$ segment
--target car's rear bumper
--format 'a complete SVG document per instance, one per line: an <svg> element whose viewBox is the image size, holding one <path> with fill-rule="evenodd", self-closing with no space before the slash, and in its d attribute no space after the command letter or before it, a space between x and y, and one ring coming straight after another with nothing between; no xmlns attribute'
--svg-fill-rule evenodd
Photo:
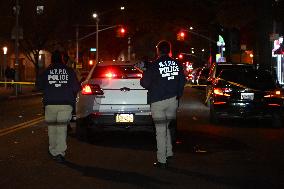
<svg viewBox="0 0 284 189"><path fill-rule="evenodd" d="M214 110L217 117L222 118L272 118L275 113L284 116L283 111L283 107L279 106L274 106L264 105L254 106L250 104L241 104L243 105L235 104L221 104L217 105L214 105Z"/></svg>
<svg viewBox="0 0 284 189"><path fill-rule="evenodd" d="M79 118L87 120L87 122L86 126L88 129L99 130L126 130L124 129L131 130L147 130L152 131L154 127L153 128L154 124L152 118L150 115L134 115L134 119L133 122L129 123L118 123L116 122L115 115L102 115L92 114L84 118Z"/></svg>

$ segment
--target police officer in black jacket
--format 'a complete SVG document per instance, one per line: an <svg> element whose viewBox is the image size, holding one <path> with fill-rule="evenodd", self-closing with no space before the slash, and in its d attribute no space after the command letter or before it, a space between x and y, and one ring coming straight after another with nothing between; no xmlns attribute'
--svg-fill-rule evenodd
<svg viewBox="0 0 284 189"><path fill-rule="evenodd" d="M143 73L143 77L141 78L140 83L144 88L148 89L150 104L151 102L151 111L153 120L155 124L157 145L157 162L153 164L156 167L162 168L166 168L167 164L167 159L171 158L173 154L171 136L169 128L169 125L172 120L176 119L176 113L178 105L178 99L182 96L184 87L186 81L182 65L174 59L170 57L171 49L171 44L167 41L164 40L159 42L157 46L156 45L158 57L153 63L149 64L148 69Z"/></svg>
<svg viewBox="0 0 284 189"><path fill-rule="evenodd" d="M75 102L76 96L80 88L79 82L73 69L68 67L62 63L62 54L58 51L54 51L51 58L51 63L48 67L37 79L36 83L36 87L43 92L43 103L45 107L45 120L48 125L49 149L49 153L52 157L54 159L59 162L64 162L65 158L65 152L67 148L66 140L67 132L67 125L71 119L73 106Z"/></svg>

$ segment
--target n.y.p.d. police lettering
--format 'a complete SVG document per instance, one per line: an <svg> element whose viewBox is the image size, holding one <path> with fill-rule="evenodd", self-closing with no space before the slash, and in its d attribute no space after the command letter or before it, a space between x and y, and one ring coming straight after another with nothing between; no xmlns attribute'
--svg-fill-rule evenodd
<svg viewBox="0 0 284 189"><path fill-rule="evenodd" d="M56 87L63 87L61 86L68 83L68 77L67 70L65 69L53 69L49 71L48 76L48 81L50 85L54 85Z"/></svg>
<svg viewBox="0 0 284 189"><path fill-rule="evenodd" d="M176 75L177 77L179 70L179 68L176 62L174 61L166 61L162 62L159 62L159 67L160 75L163 77L167 77L169 81L170 80L171 80L175 78Z"/></svg>

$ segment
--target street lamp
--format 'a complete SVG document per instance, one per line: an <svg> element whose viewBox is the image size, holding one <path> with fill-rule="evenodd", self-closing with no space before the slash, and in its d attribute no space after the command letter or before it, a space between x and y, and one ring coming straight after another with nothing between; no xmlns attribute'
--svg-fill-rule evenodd
<svg viewBox="0 0 284 189"><path fill-rule="evenodd" d="M93 17L96 21L96 64L98 64L98 60L99 46L99 36L98 35L99 29L98 25L99 21L98 15L99 14L95 13L92 15Z"/></svg>
<svg viewBox="0 0 284 189"><path fill-rule="evenodd" d="M5 46L4 48L3 46L3 51L4 55L6 55L8 50L9 49Z"/></svg>
<svg viewBox="0 0 284 189"><path fill-rule="evenodd" d="M8 49L5 45L3 48L3 52L4 56L3 56L4 70L4 77L5 85L4 83L6 89L7 85L7 83L6 85L7 77L6 79L5 73L7 65L7 53Z"/></svg>

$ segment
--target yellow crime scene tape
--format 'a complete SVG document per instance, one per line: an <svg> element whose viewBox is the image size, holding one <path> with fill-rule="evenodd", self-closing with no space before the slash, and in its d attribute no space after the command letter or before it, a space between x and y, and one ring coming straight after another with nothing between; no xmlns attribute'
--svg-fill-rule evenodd
<svg viewBox="0 0 284 189"><path fill-rule="evenodd" d="M5 81L7 82L3 81L0 81L0 85L1 83L3 84L7 83L5 84L16 84L29 85L33 85L36 83L34 82L17 82L13 81L9 82Z"/></svg>
<svg viewBox="0 0 284 189"><path fill-rule="evenodd" d="M208 85L201 85L191 84L187 84L183 87L206 87Z"/></svg>
<svg viewBox="0 0 284 189"><path fill-rule="evenodd" d="M224 81L230 84L244 89L248 89L257 92L255 91L260 91L255 89L254 89L238 83L230 81L220 78L215 78L222 81ZM210 88L206 96L205 104L208 102L210 93L211 93L211 89Z"/></svg>

